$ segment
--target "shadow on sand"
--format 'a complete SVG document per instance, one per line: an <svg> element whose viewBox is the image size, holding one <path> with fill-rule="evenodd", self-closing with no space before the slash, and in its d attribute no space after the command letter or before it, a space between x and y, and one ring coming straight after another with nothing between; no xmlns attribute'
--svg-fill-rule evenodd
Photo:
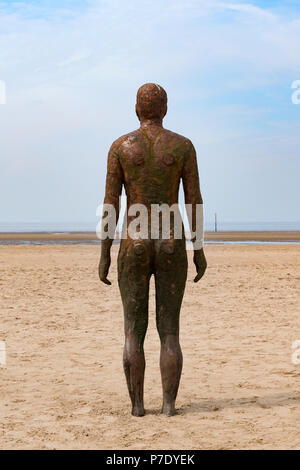
<svg viewBox="0 0 300 470"><path fill-rule="evenodd" d="M227 408L240 408L251 407L270 408L280 406L300 405L300 393L295 392L288 394L279 394L264 396L256 396L245 398L214 400L209 400L196 403L192 403L178 408L177 413L180 415L190 413L212 412L221 410Z"/></svg>

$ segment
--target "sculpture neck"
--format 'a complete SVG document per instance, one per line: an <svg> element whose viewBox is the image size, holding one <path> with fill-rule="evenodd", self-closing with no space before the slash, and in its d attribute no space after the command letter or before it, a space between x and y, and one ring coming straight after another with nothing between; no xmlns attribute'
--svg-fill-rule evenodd
<svg viewBox="0 0 300 470"><path fill-rule="evenodd" d="M140 125L141 129L146 129L150 127L158 127L162 128L162 119L158 118L156 119L147 119L141 120Z"/></svg>

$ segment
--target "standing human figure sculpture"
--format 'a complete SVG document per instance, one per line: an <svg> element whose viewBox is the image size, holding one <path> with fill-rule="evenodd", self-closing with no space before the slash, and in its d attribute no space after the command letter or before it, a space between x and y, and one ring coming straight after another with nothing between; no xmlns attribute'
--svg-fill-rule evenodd
<svg viewBox="0 0 300 470"><path fill-rule="evenodd" d="M121 241L118 259L118 281L124 310L125 332L125 341L123 363L134 416L144 416L144 381L145 361L143 345L148 323L149 280L152 274L155 278L156 300L156 322L161 344L160 363L163 392L163 401L162 412L169 416L175 414L175 403L182 370L182 355L179 339L179 317L187 276L187 258L184 231L181 239L175 239L171 220L170 239L164 239L161 235L157 238L151 237L151 229L148 235L134 239L128 235ZM136 113L140 122L140 128L118 139L112 144L108 156L105 203L113 206L119 216L119 198L124 184L127 198L127 215L133 205L142 203L150 212L151 204L165 204L171 206L178 203L179 186L182 179L186 205L190 204L192 208L190 227L193 233L196 229L196 207L203 204L200 190L197 163L195 150L190 140L163 128L162 122L167 110L167 93L158 85L149 83L142 86L137 93ZM100 280L106 284L111 284L107 278L111 261L110 251L113 240L108 238L102 241L99 269ZM198 282L206 270L206 260L202 246L194 246L194 262L197 273L194 281ZM127 225L134 219L128 215Z"/></svg>

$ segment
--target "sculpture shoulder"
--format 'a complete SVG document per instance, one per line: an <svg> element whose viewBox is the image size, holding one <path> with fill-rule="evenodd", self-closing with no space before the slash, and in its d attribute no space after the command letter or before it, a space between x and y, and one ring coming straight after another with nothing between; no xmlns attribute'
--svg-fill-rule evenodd
<svg viewBox="0 0 300 470"><path fill-rule="evenodd" d="M173 142L175 143L175 142L180 145L180 144L188 148L189 149L193 148L193 144L192 144L191 140L184 136L176 133L167 129L164 129L164 134L168 139L172 139Z"/></svg>
<svg viewBox="0 0 300 470"><path fill-rule="evenodd" d="M118 152L120 149L121 151L123 147L129 144L133 141L135 141L138 136L139 132L139 130L136 130L121 136L112 143L110 150L112 152Z"/></svg>
<svg viewBox="0 0 300 470"><path fill-rule="evenodd" d="M182 148L183 152L188 154L189 153L194 150L194 147L190 139L186 137L166 129L164 129L164 135L167 140L170 141L178 147Z"/></svg>

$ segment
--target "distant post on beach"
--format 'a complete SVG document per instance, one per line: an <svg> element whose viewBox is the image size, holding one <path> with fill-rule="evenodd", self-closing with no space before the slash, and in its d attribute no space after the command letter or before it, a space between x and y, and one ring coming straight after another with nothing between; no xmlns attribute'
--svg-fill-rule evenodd
<svg viewBox="0 0 300 470"><path fill-rule="evenodd" d="M214 214L215 226L215 232L219 231L217 229L217 213Z"/></svg>

